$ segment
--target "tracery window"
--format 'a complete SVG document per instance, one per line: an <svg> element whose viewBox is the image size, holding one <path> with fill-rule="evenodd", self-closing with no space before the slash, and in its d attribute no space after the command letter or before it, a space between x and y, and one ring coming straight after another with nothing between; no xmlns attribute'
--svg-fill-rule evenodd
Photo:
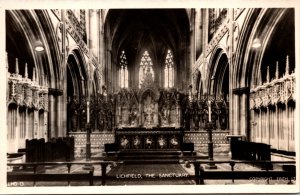
<svg viewBox="0 0 300 195"><path fill-rule="evenodd" d="M128 88L128 72L127 65L128 65L125 53L125 51L123 50L120 56L120 61L119 78L119 86L122 88Z"/></svg>
<svg viewBox="0 0 300 195"><path fill-rule="evenodd" d="M153 64L151 58L147 50L146 50L143 55L141 59L139 73L139 88L142 85L146 77L146 76L150 76L154 81L154 77Z"/></svg>
<svg viewBox="0 0 300 195"><path fill-rule="evenodd" d="M173 56L171 50L168 50L165 62L164 77L164 87L167 88L172 88L174 85L174 67Z"/></svg>

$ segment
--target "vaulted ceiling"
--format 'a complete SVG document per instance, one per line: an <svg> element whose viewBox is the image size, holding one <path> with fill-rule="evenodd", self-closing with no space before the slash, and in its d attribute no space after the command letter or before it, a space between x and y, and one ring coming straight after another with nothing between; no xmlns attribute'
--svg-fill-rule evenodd
<svg viewBox="0 0 300 195"><path fill-rule="evenodd" d="M117 56L123 50L125 50L129 63L136 61L136 58L140 58L141 53L144 49L148 50L155 63L156 60L159 61L166 55L167 49L171 49L175 56L183 48L182 42L185 42L188 37L189 27L189 22L187 13L185 9L139 9L113 10L115 9L109 11L106 22L106 32L109 32L112 42L112 50Z"/></svg>

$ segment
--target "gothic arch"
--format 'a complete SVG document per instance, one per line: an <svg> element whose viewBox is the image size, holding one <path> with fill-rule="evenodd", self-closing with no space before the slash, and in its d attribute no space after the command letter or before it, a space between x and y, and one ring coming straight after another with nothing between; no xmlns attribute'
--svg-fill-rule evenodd
<svg viewBox="0 0 300 195"><path fill-rule="evenodd" d="M217 95L221 95L223 93L227 92L228 95L229 91L229 80L228 59L228 55L223 45L217 45L214 49L211 56L208 67L210 67L208 71L209 71L207 75L207 85L209 90L208 93Z"/></svg>
<svg viewBox="0 0 300 195"><path fill-rule="evenodd" d="M28 77L32 78L33 67L35 67L37 77L37 81L40 85L47 81L48 86L55 88L59 80L59 73L60 59L59 50L52 23L50 21L49 16L45 11L33 10L8 10L6 15L7 43L6 48L9 57L8 60L10 66L13 65L14 58L19 58L20 73L24 76L24 64L27 63L28 69ZM42 41L45 50L42 52L36 52L34 49L36 41ZM14 67L9 67L9 72L15 71ZM15 37L19 37L16 40ZM22 43L22 46L19 44Z"/></svg>
<svg viewBox="0 0 300 195"><path fill-rule="evenodd" d="M68 96L71 96L76 95L77 97L86 96L87 92L87 84L88 78L87 65L83 54L77 46L70 50L67 60L67 64L70 77L72 78L67 78L68 82L69 83L74 87L73 92L73 94L68 94Z"/></svg>
<svg viewBox="0 0 300 195"><path fill-rule="evenodd" d="M276 36L276 32L280 27L279 23L282 25L284 21L288 21L289 12L291 12L291 9L252 9L247 13L246 21L243 26L241 30L241 34L237 44L237 48L234 60L233 79L233 83L232 83L235 88L242 87L251 87L254 85L258 85L261 79L261 68L263 68L265 73L267 64L262 64L263 62L266 51L275 43L271 40ZM260 49L252 49L252 43L255 38L259 38L262 44ZM286 37L281 34L282 37Z"/></svg>

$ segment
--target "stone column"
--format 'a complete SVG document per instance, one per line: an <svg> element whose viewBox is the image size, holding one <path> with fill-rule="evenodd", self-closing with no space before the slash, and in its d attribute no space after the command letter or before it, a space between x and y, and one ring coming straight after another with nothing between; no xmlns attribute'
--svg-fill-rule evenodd
<svg viewBox="0 0 300 195"><path fill-rule="evenodd" d="M58 98L59 109L58 110L60 117L60 127L58 129L58 136L61 137L65 137L67 134L67 102L68 104L67 97L67 71L65 71L64 81L63 82L64 86L62 94Z"/></svg>
<svg viewBox="0 0 300 195"><path fill-rule="evenodd" d="M56 137L55 128L55 112L54 107L55 109L54 104L54 98L53 94L49 94L49 106L48 123L48 127L50 131L50 135L48 135L48 138Z"/></svg>
<svg viewBox="0 0 300 195"><path fill-rule="evenodd" d="M46 110L44 113L44 136L43 136L45 140L46 143L48 140L48 113Z"/></svg>
<svg viewBox="0 0 300 195"><path fill-rule="evenodd" d="M192 83L193 87L193 89L195 89L195 85L193 75L193 67L195 63L196 60L195 55L196 51L195 50L195 35L196 37L195 31L196 27L195 26L195 9L191 9L191 18L190 41L190 67L189 71L191 76L190 77L191 81L188 83Z"/></svg>
<svg viewBox="0 0 300 195"><path fill-rule="evenodd" d="M99 61L99 69L101 77L100 81L100 85L98 86L106 85L104 75L105 75L104 71L105 59L105 45L104 28L104 18L105 10L100 10L99 13Z"/></svg>
<svg viewBox="0 0 300 195"><path fill-rule="evenodd" d="M62 10L61 13L62 23L63 21L62 30L62 50L61 69L62 73L61 77L58 82L59 82L59 89L52 89L55 95L58 91L60 96L55 98L55 119L56 119L55 123L55 127L56 135L54 136L58 136L62 137L66 135L67 125L67 80L66 82L67 76L67 54L68 52L66 44L66 38L67 34L66 25L66 10Z"/></svg>
<svg viewBox="0 0 300 195"><path fill-rule="evenodd" d="M14 138L14 147L13 152L17 152L19 144L20 136L20 115L19 111L20 107L18 106L17 105L16 114L16 122Z"/></svg>
<svg viewBox="0 0 300 195"><path fill-rule="evenodd" d="M231 41L228 41L229 46L228 57L229 78L229 126L230 134L235 135L237 134L237 115L236 111L240 108L236 107L237 105L238 98L233 93L233 88L235 88L234 83L237 83L235 82L234 82L236 78L234 74L233 76L233 69L234 65L233 61L232 42L231 40L233 40L233 30L232 26L233 18L233 10L231 7L229 10L230 25L229 26L229 40Z"/></svg>
<svg viewBox="0 0 300 195"><path fill-rule="evenodd" d="M285 103L286 108L285 119L286 127L285 125L286 129L286 133L284 133L284 139L286 140L285 145L286 143L286 150L289 150L290 134L290 130L289 119L289 111L288 102Z"/></svg>
<svg viewBox="0 0 300 195"><path fill-rule="evenodd" d="M258 141L262 143L263 142L262 135L262 121L263 123L262 118L262 112L260 107L259 112L259 120L258 124L259 138L260 140Z"/></svg>
<svg viewBox="0 0 300 195"><path fill-rule="evenodd" d="M36 109L34 109L34 133L33 138L36 139L40 138L39 133L39 111Z"/></svg>
<svg viewBox="0 0 300 195"><path fill-rule="evenodd" d="M208 40L209 26L208 9L201 9L202 21L202 35L201 33L202 38L203 60L203 66L205 71L204 72L206 73L207 71L207 54L206 49L208 44ZM204 81L203 86L207 86L207 81L211 78L207 78L206 74L204 74L203 75L202 74L203 78ZM208 93L207 91L207 87L203 87L203 93Z"/></svg>
<svg viewBox="0 0 300 195"><path fill-rule="evenodd" d="M29 131L30 131L29 127L29 123L30 119L29 121L28 107L27 106L25 113L25 140L28 139L30 139L30 135L29 137L30 134Z"/></svg>
<svg viewBox="0 0 300 195"><path fill-rule="evenodd" d="M196 57L196 61L199 58L202 50L202 44L201 46L202 38L202 29L203 31L201 19L202 18L201 16L202 14L201 9L195 9L195 40L196 38L195 42L196 48L195 46Z"/></svg>
<svg viewBox="0 0 300 195"><path fill-rule="evenodd" d="M89 30L88 45L91 53L95 56L98 61L99 59L99 44L100 40L99 33L99 21L100 17L99 14L99 10L96 10L93 9L89 10Z"/></svg>
<svg viewBox="0 0 300 195"><path fill-rule="evenodd" d="M202 39L202 46L204 57L206 57L206 53L205 49L207 48L208 42L208 38L209 26L208 9L201 9L202 23L202 35L201 33Z"/></svg>
<svg viewBox="0 0 300 195"><path fill-rule="evenodd" d="M271 143L270 138L270 122L271 124L270 115L270 111L268 106L267 109L267 113L266 126L267 130L266 134L267 132L266 138L267 136L267 144L270 144Z"/></svg>
<svg viewBox="0 0 300 195"><path fill-rule="evenodd" d="M234 116L233 120L235 121L233 121L234 125L234 135L240 135L240 128L239 130L240 124L240 100L239 96L235 94L234 97L233 104Z"/></svg>
<svg viewBox="0 0 300 195"><path fill-rule="evenodd" d="M240 125L239 130L240 128L240 134L244 136L248 135L247 134L247 126L248 120L247 122L248 112L247 103L248 99L247 94L243 93L242 95L241 93L240 99L240 103L239 101L240 107L240 115L239 113L240 119Z"/></svg>

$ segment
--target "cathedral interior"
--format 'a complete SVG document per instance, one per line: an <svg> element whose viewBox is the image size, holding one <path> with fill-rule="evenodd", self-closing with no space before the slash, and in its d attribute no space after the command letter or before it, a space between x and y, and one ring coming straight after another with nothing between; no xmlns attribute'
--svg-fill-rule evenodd
<svg viewBox="0 0 300 195"><path fill-rule="evenodd" d="M212 161L212 156L230 159L250 160L239 153L255 148L256 155L249 157L256 160L295 160L295 92L295 8L223 8L179 9L64 9L5 10L6 96L7 161L20 163L90 160L96 156L115 156L120 159L123 151L140 158L148 152L152 155L159 154L160 161L171 152L176 152L180 155L188 150L195 156L203 155Z"/></svg>

